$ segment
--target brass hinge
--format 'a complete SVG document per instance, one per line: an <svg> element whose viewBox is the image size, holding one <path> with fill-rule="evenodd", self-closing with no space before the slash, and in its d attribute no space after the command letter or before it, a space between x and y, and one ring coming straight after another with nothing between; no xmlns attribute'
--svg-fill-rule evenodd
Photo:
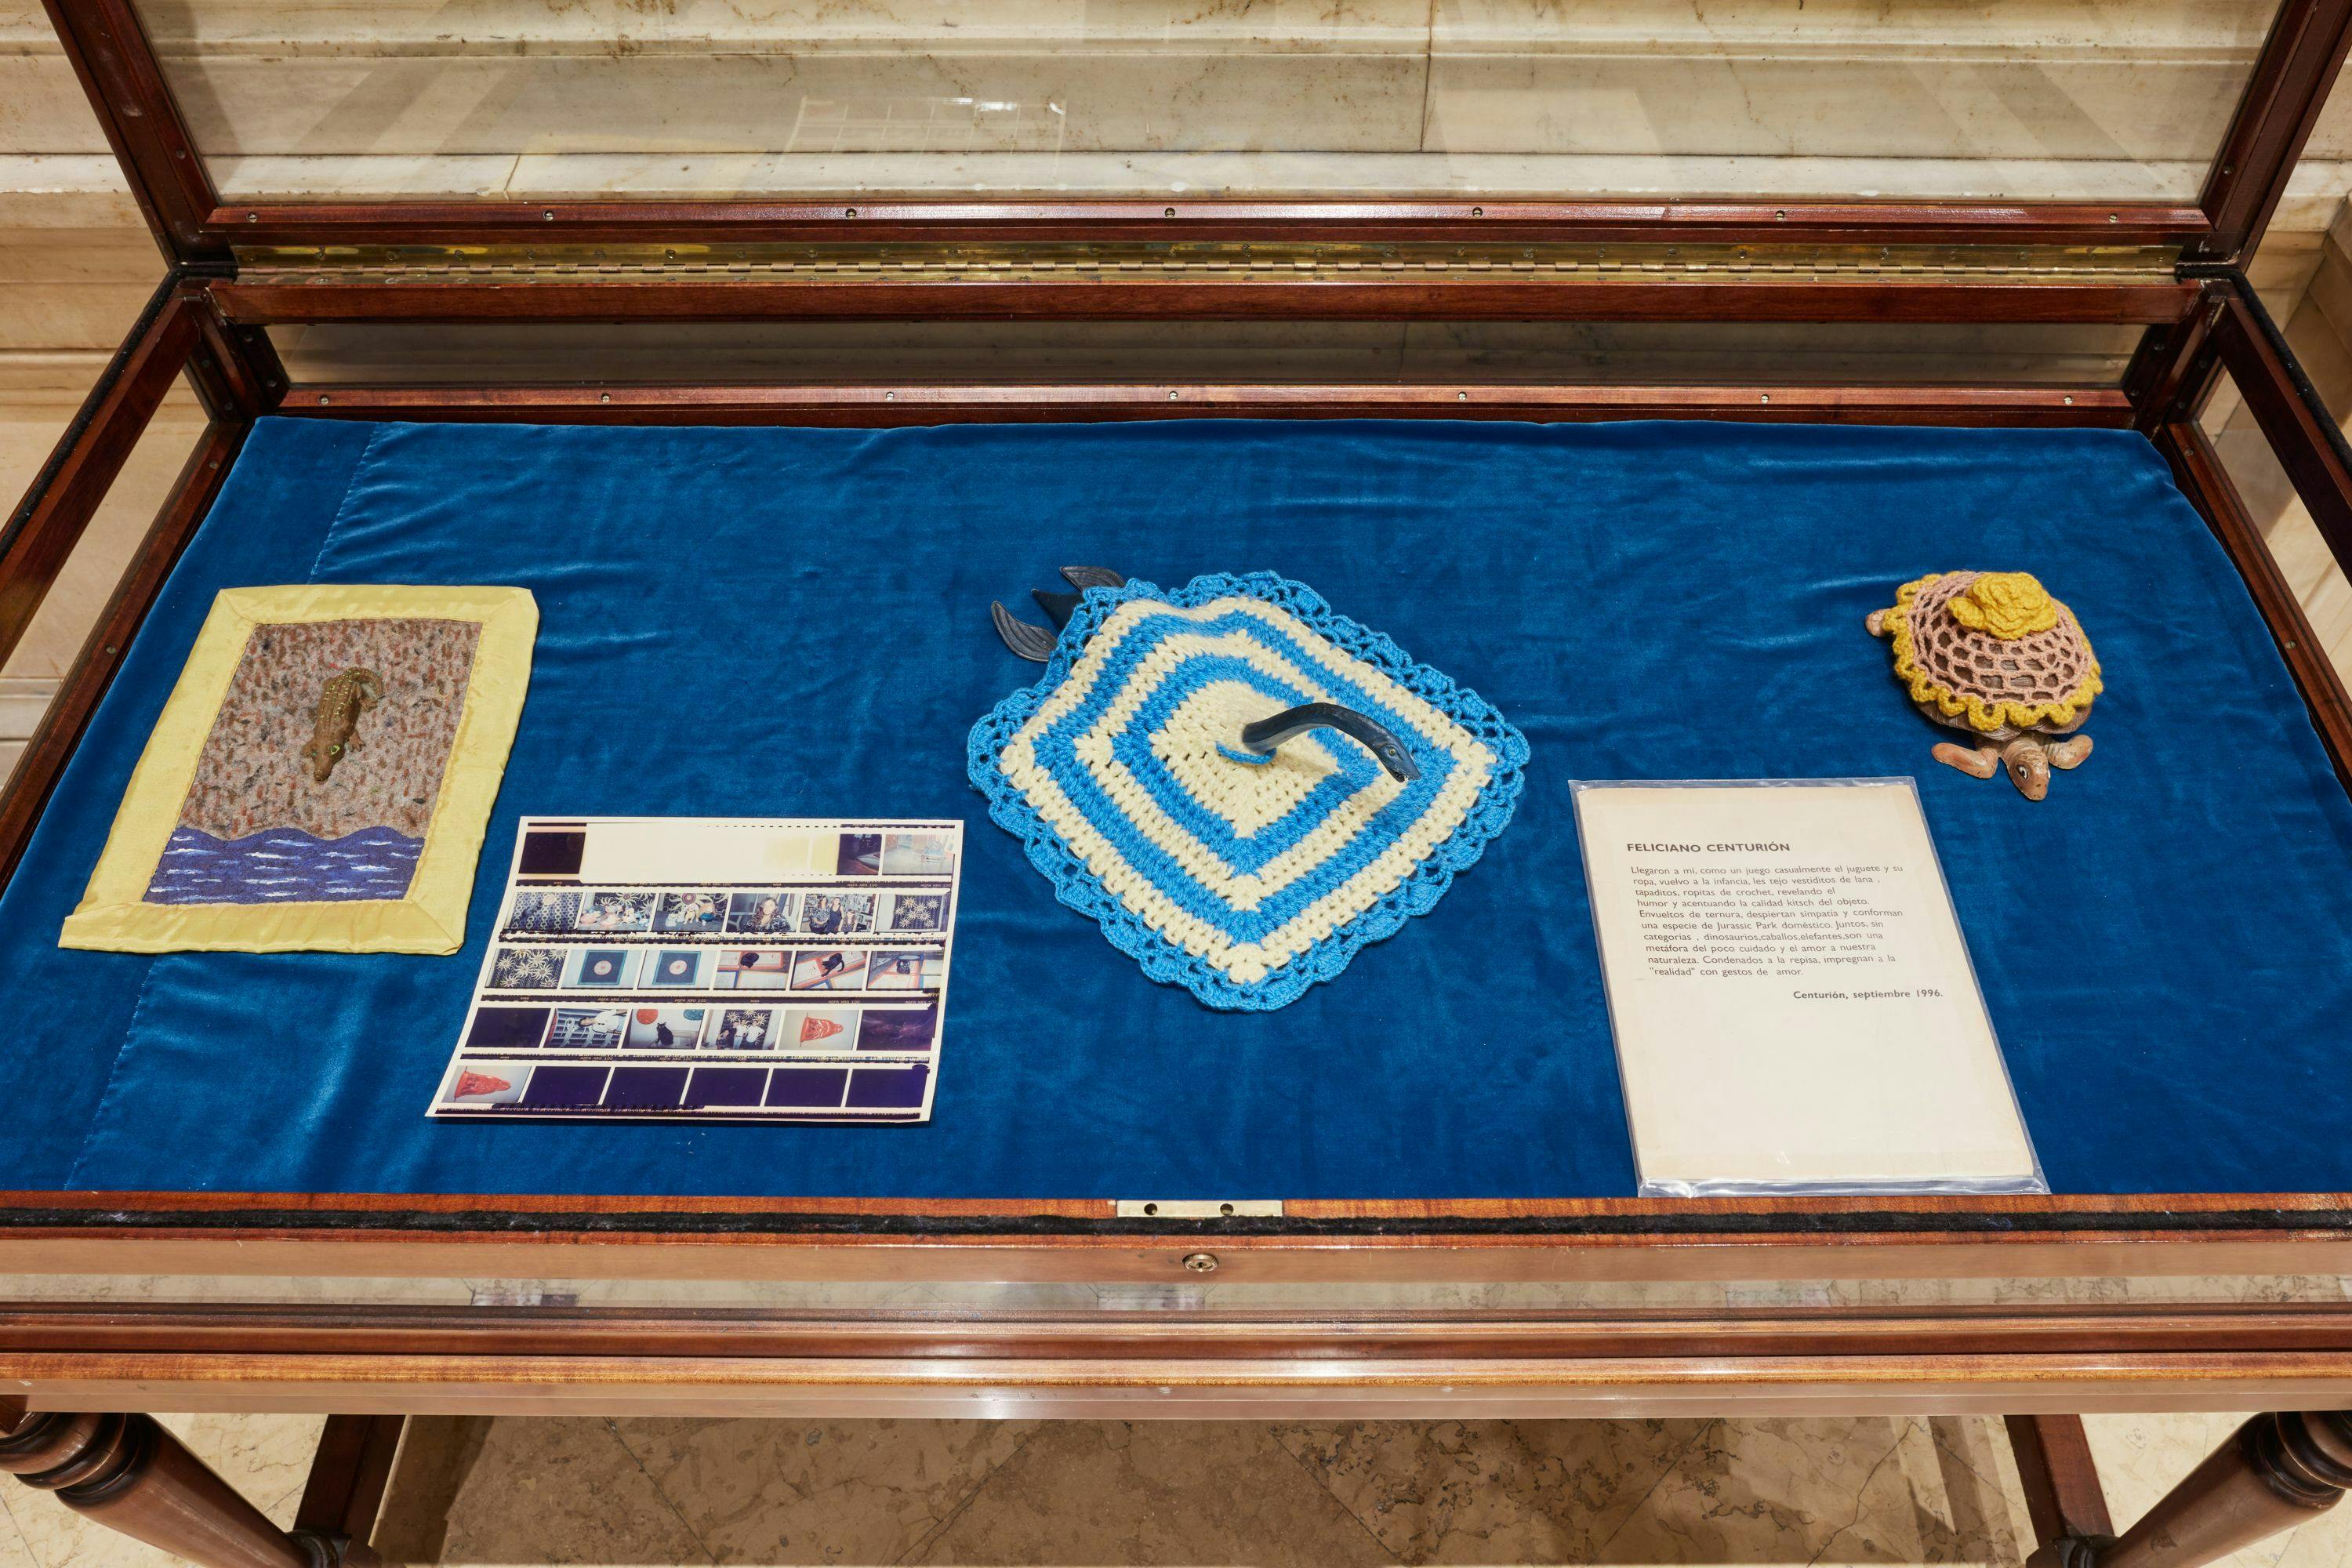
<svg viewBox="0 0 2352 1568"><path fill-rule="evenodd" d="M275 246L239 247L239 277L254 281L426 282L472 279L520 284L596 281L784 280L818 283L1117 280L1256 283L1296 280L1497 282L1568 277L1633 281L1927 280L2105 284L2173 280L2178 247L2139 246L1757 245L1666 243L1258 242L1255 241L1037 242L983 244L815 243Z"/></svg>
<svg viewBox="0 0 2352 1568"><path fill-rule="evenodd" d="M1284 1211L1281 1200L1118 1200L1115 1214L1121 1218L1198 1219L1281 1217Z"/></svg>

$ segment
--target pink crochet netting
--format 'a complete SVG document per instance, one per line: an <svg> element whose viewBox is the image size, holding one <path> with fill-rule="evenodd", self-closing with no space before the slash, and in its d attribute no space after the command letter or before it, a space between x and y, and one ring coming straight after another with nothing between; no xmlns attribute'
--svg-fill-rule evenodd
<svg viewBox="0 0 2352 1568"><path fill-rule="evenodd" d="M1981 573L1950 573L1919 589L1907 617L1914 660L1923 673L1957 694L1994 701L2035 704L2061 703L2079 691L2095 669L2093 654L2071 613L2062 608L2056 626L2010 641L1963 626L1945 607L1974 584Z"/></svg>

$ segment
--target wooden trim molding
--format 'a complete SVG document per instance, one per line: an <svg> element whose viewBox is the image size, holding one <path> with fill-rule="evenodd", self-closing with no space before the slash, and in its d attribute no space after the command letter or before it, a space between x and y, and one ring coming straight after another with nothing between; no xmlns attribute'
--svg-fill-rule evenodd
<svg viewBox="0 0 2352 1568"><path fill-rule="evenodd" d="M36 1409L269 1410L286 1412L611 1415L634 1413L824 1416L1297 1419L1326 1415L1363 1418L1581 1417L1690 1415L2054 1414L2086 1410L2231 1410L2268 1405L2324 1408L2352 1396L2352 1358L2330 1355L1979 1357L1601 1358L1353 1362L1341 1370L1320 1357L1295 1361L1035 1360L875 1362L830 1358L535 1356L6 1355L0 1373L26 1386Z"/></svg>
<svg viewBox="0 0 2352 1568"><path fill-rule="evenodd" d="M1101 279L1090 281L889 280L516 280L485 277L344 281L313 276L300 280L222 281L212 291L227 319L239 324L505 321L678 321L917 320L1034 317L1060 320L1600 320L1631 321L1837 321L2170 323L2196 306L2195 284L2155 280L1973 282L1958 277L1934 280L1654 281L1591 279L1349 281L1313 276L1295 281Z"/></svg>
<svg viewBox="0 0 2352 1568"><path fill-rule="evenodd" d="M1824 1198L1690 1203L1643 1199L1294 1203L1278 1219L1120 1219L1105 1202L58 1193L0 1194L0 1271L628 1279L1196 1282L1204 1254L1221 1283L1629 1279L1674 1280L2352 1273L2352 1201L2339 1195L2077 1198Z"/></svg>
<svg viewBox="0 0 2352 1568"><path fill-rule="evenodd" d="M1047 201L1023 197L840 202L781 199L517 202L380 201L230 203L208 214L206 233L237 246L390 244L505 245L562 242L900 241L943 244L1067 238L1166 242L1242 239L1277 241L1610 242L1646 240L1986 245L2187 245L2206 235L2210 221L2200 206L2165 202L2052 203L1582 199L1391 201L1181 197Z"/></svg>
<svg viewBox="0 0 2352 1568"><path fill-rule="evenodd" d="M0 1302L0 1363L18 1354L745 1357L753 1359L970 1362L1144 1357L1157 1362L1564 1360L1936 1355L1950 1357L2352 1355L2352 1309L2341 1302L2081 1303L2044 1306L1482 1309L1229 1309L1209 1298L1180 1313L1148 1309L946 1314L932 1307L862 1310L656 1307L476 1306L322 1301L290 1304Z"/></svg>
<svg viewBox="0 0 2352 1568"><path fill-rule="evenodd" d="M709 385L665 384L450 386L297 385L286 395L285 413L331 417L554 423L889 426L989 421L1149 419L1193 416L1468 418L1560 421L1641 418L1694 418L1780 422L2119 426L2131 423L2133 408L2122 391L2106 386L1630 385L1169 383L1165 384L833 384L829 385Z"/></svg>
<svg viewBox="0 0 2352 1568"><path fill-rule="evenodd" d="M392 1475L405 1423L402 1416L333 1415L324 1425L295 1518L294 1532L349 1542L368 1542Z"/></svg>
<svg viewBox="0 0 2352 1568"><path fill-rule="evenodd" d="M2078 1414L2057 1415L2009 1415L2005 1424L2017 1463L2035 1539L2044 1546L2064 1540L2111 1536L2113 1525L2084 1425Z"/></svg>

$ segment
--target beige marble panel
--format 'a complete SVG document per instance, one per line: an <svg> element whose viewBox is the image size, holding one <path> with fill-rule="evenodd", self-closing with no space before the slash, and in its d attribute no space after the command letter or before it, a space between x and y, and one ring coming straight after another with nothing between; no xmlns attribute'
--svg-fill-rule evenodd
<svg viewBox="0 0 2352 1568"><path fill-rule="evenodd" d="M1276 1426L1276 1436L1392 1555L1410 1563L1609 1562L1602 1549L1710 1422L1685 1419L1591 1422L1362 1422Z"/></svg>
<svg viewBox="0 0 2352 1568"><path fill-rule="evenodd" d="M166 62L195 141L210 155L659 153L928 153L1244 149L1303 145L1343 151L1412 151L1419 143L1425 59L1421 54L1370 50L1342 54L1207 50L1175 43L1109 52L1075 44L1046 51L953 53L497 56L252 58L239 55Z"/></svg>
<svg viewBox="0 0 2352 1568"><path fill-rule="evenodd" d="M325 1418L312 1415L163 1415L158 1419L234 1489L280 1526L291 1525ZM12 1521L35 1568L173 1568L181 1560L85 1519L51 1497L11 1482L6 1496L7 1520L0 1521L0 1564L8 1564L7 1527Z"/></svg>
<svg viewBox="0 0 2352 1568"><path fill-rule="evenodd" d="M215 155L373 153L1034 149L1139 151L1215 147L1935 157L2201 159L2211 151L2250 63L2268 0L2161 7L2039 5L1976 12L1929 5L1818 6L1791 25L1785 5L1569 7L1536 0L1450 0L1430 11L1403 0L1357 0L1345 6L1057 0L971 12L929 3L544 5L507 2L445 7L150 6L161 51L205 149ZM1425 132L1422 62L1433 55Z"/></svg>
<svg viewBox="0 0 2352 1568"><path fill-rule="evenodd" d="M1874 1563L2017 1563L2023 1520L2015 1518L1987 1454L1958 1421L1868 1418L1717 1422L1690 1445L1620 1531L1603 1544L1601 1561L1616 1563L1730 1562L1754 1560L1762 1546L1769 1560L1820 1564Z"/></svg>
<svg viewBox="0 0 2352 1568"><path fill-rule="evenodd" d="M2343 211L2347 195L2352 194L2352 162L2323 160L2308 157L2298 163L2272 219L2270 232L2326 231Z"/></svg>
<svg viewBox="0 0 2352 1568"><path fill-rule="evenodd" d="M1455 53L1441 48L1432 60L1425 145L1431 151L1779 157L2042 159L2138 162L2207 160L2216 149L2246 77L2244 62L2136 58L2127 51L2105 51L2076 59L1947 59L1938 56L1790 58L1769 52L1728 58L1708 55Z"/></svg>
<svg viewBox="0 0 2352 1568"><path fill-rule="evenodd" d="M16 1522L5 1494L0 1492L0 1568L41 1568L21 1530ZM5 761L0 761L0 779L5 776Z"/></svg>
<svg viewBox="0 0 2352 1568"><path fill-rule="evenodd" d="M1068 152L744 154L722 158L624 153L522 156L502 195L524 200L600 195L704 196L770 190L822 195L972 193L1360 195L1689 195L1892 198L1908 196L2073 200L2192 200L2206 173L2202 161L1810 157L1470 153ZM362 169L333 159L277 158L215 163L223 188L243 195L335 188ZM2305 202L2341 199L2340 168L2311 173ZM2302 222L2321 228L2334 216L2331 205L2323 212L2299 209Z"/></svg>
<svg viewBox="0 0 2352 1568"><path fill-rule="evenodd" d="M56 679L67 671L205 425L201 411L184 386L176 388L138 444L16 649L0 668L0 677ZM40 397L26 403L0 396L0 509L11 510L50 452L79 403ZM0 289L1 309L30 289ZM142 289L129 306L133 314L149 291ZM0 315L0 342L7 337L7 318ZM119 338L128 316L112 331Z"/></svg>
<svg viewBox="0 0 2352 1568"><path fill-rule="evenodd" d="M402 1483L387 1501L383 1538L393 1560L482 1563L700 1564L715 1559L618 1437L610 1421L502 1419L421 1423L415 1441L403 1447L418 1450L415 1468L404 1452Z"/></svg>
<svg viewBox="0 0 2352 1568"><path fill-rule="evenodd" d="M2352 156L2352 91L2344 90L2340 76L2338 85L2326 101L2306 143L2303 157L2303 163L2341 161Z"/></svg>
<svg viewBox="0 0 2352 1568"><path fill-rule="evenodd" d="M0 49L14 50L47 44L52 36L43 6L35 0L0 0Z"/></svg>
<svg viewBox="0 0 2352 1568"><path fill-rule="evenodd" d="M37 417L28 412L34 405L56 405L68 410L78 405L94 383L109 357L108 352L93 348L25 352L0 355L0 406L10 419L30 420ZM66 415L59 414L56 428L62 429Z"/></svg>
<svg viewBox="0 0 2352 1568"><path fill-rule="evenodd" d="M161 281L163 265L157 261L155 273L141 283L103 280L0 286L0 355L16 352L80 348L113 350Z"/></svg>
<svg viewBox="0 0 2352 1568"><path fill-rule="evenodd" d="M651 1498L593 1438L609 1424L498 1419L413 1422L375 1543L391 1560L409 1562L1181 1563L2018 1563L2029 1540L2021 1497L2000 1422L1986 1419L1643 1423L1058 1423L995 1431L962 1423L622 1422L610 1428L654 1486ZM606 1510L672 1518L600 1534L573 1525L592 1492L610 1486ZM527 1555L514 1516L552 1521L551 1542ZM2296 1568L2336 1568L2332 1556Z"/></svg>
<svg viewBox="0 0 2352 1568"><path fill-rule="evenodd" d="M509 186L520 160L512 153L433 156L401 153L378 155L207 156L206 168L225 200L328 200L349 197L392 199L471 198L499 199L519 194L527 201L536 194L510 192Z"/></svg>
<svg viewBox="0 0 2352 1568"><path fill-rule="evenodd" d="M28 237L35 231L59 228L116 229L127 233L144 233L144 226L118 164L106 152L77 153L0 154L0 230ZM98 134L94 123L89 132L94 140Z"/></svg>
<svg viewBox="0 0 2352 1568"><path fill-rule="evenodd" d="M0 43L0 153L75 153L105 150L106 143L72 68L44 26L40 39Z"/></svg>
<svg viewBox="0 0 2352 1568"><path fill-rule="evenodd" d="M2062 55L2091 49L2133 49L2180 55L2248 55L2260 47L2277 0L2171 0L2158 5L2140 0L2005 0L1998 5L1950 5L1938 0L1811 0L1801 7L1779 0L1436 0L1433 26L1437 42L1563 49L1595 47L1691 53L1772 48L1787 51L1886 50Z"/></svg>
<svg viewBox="0 0 2352 1568"><path fill-rule="evenodd" d="M983 7L950 0L672 0L652 6L636 0L396 0L357 7L304 5L293 0L140 0L139 9L158 48L178 53L288 55L488 52L513 54L635 51L644 53L798 52L844 48L971 51L1075 43L1215 43L1263 48L1363 47L1419 51L1429 35L1429 0L992 0Z"/></svg>
<svg viewBox="0 0 2352 1568"><path fill-rule="evenodd" d="M616 1435L717 1561L723 1563L765 1563L815 1555L852 1563L894 1563L940 1531L975 1490L1043 1428L1035 1422L856 1421L815 1423L680 1419L618 1421Z"/></svg>
<svg viewBox="0 0 2352 1568"><path fill-rule="evenodd" d="M516 196L986 191L1888 195L2145 199L2192 196L2271 0L2207 0L2159 6L2049 0L1991 8L1853 0L1567 4L1549 0L1026 0L977 13L941 0L493 0L308 7L285 0L150 0L144 8L225 191L253 197L342 193ZM12 0L0 10L0 214L9 206L8 155L102 155L103 142L37 9ZM2315 133L2278 224L2323 227L2352 184L2352 95L2339 94Z"/></svg>
<svg viewBox="0 0 2352 1568"><path fill-rule="evenodd" d="M911 1563L1239 1563L1334 1568L1393 1561L1356 1519L1258 1424L1136 1423L1058 1423L1046 1426L992 1475L940 1529L903 1560Z"/></svg>
<svg viewBox="0 0 2352 1568"><path fill-rule="evenodd" d="M131 286L151 292L161 279L163 265L160 252L144 229L110 225L96 226L10 226L0 217L0 301L13 301L12 289L26 285L77 287L90 285ZM0 321L28 312L27 308L12 302L0 307Z"/></svg>

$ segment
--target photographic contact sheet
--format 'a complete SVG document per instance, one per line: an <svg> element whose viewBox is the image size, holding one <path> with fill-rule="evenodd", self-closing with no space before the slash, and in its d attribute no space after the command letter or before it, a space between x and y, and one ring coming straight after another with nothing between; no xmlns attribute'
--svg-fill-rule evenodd
<svg viewBox="0 0 2352 1568"><path fill-rule="evenodd" d="M527 818L520 825L509 883L460 1039L427 1115L438 1119L610 1119L914 1123L929 1118L947 994L962 841L961 822L640 818Z"/></svg>

